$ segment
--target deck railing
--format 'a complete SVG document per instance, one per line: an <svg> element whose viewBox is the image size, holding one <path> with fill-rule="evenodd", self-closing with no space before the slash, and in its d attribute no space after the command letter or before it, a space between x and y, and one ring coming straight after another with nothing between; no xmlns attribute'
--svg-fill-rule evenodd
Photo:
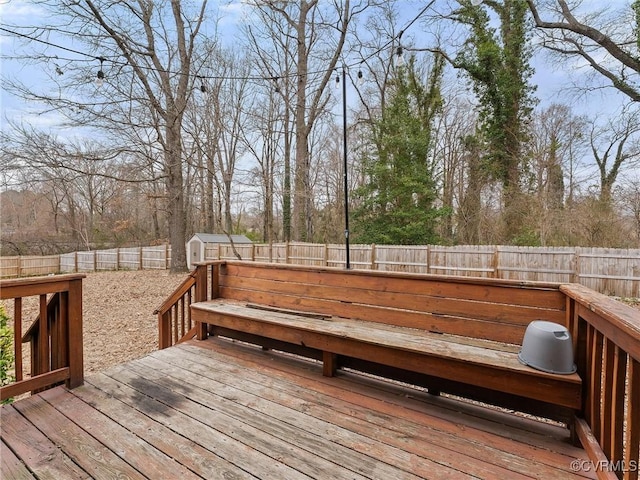
<svg viewBox="0 0 640 480"><path fill-rule="evenodd" d="M215 261L198 264L185 280L174 292L154 313L158 315L159 349L163 349L190 339L197 337L201 339L206 337L206 332L197 330L198 328L205 329L203 325L195 325L191 319L190 306L192 302L204 301L217 297L218 279L218 270L223 261Z"/></svg>
<svg viewBox="0 0 640 480"><path fill-rule="evenodd" d="M5 400L29 392L35 392L65 382L70 389L83 384L82 292L82 279L86 276L81 274L65 275L6 280L0 281L0 300L13 299L15 382L0 388L0 400ZM25 306L23 300L29 297L36 297L38 315L23 335L23 321ZM25 379L25 354L22 343L30 343L30 375Z"/></svg>
<svg viewBox="0 0 640 480"><path fill-rule="evenodd" d="M637 480L640 467L640 325L637 312L624 304L577 284L569 284L559 287L567 296L570 328L572 332L576 349L576 364L583 383L583 399L582 418L578 420L576 427L578 436L586 450L590 450L590 458L599 459L593 469L616 474L619 479Z"/></svg>

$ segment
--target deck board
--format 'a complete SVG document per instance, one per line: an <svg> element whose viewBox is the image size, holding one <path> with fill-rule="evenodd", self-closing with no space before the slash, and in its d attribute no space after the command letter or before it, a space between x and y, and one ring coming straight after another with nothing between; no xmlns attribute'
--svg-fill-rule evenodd
<svg viewBox="0 0 640 480"><path fill-rule="evenodd" d="M2 407L0 478L115 478L167 478L358 479L477 478L593 478L589 472L572 472L570 466L573 459L586 460L585 451L568 444L568 434L563 428L446 398L434 397L420 391L350 373L339 373L334 379L321 376L321 364L218 339L188 342L88 377L85 385L70 391L61 386Z"/></svg>

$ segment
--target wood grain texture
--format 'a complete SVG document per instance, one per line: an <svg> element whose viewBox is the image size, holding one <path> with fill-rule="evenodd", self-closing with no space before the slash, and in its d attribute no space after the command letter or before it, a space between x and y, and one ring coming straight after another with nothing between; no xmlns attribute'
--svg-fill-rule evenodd
<svg viewBox="0 0 640 480"><path fill-rule="evenodd" d="M292 314L257 310L243 305L222 300L193 304L192 313L195 320L280 340L338 354L367 360L496 390L503 391L576 409L581 406L581 379L576 375L555 375L539 371L520 363L516 354L463 343L448 341L440 335L424 331L336 317L332 317L330 321L297 316Z"/></svg>
<svg viewBox="0 0 640 480"><path fill-rule="evenodd" d="M442 397L434 397L407 387L340 371L336 377L323 377L321 364L214 338L205 341L190 341L86 378L85 385L69 391L62 386L2 408L2 442L13 455L3 456L1 478L11 478L8 472L31 471L38 478L187 478L332 479L507 478L595 478L587 472L571 472L571 460L585 458L585 452L566 443L566 429Z"/></svg>

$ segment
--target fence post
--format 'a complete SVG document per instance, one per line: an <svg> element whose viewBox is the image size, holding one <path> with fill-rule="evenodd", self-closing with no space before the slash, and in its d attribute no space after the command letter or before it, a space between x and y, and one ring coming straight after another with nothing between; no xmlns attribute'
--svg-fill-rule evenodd
<svg viewBox="0 0 640 480"><path fill-rule="evenodd" d="M143 247L140 247L139 250L139 270L143 270Z"/></svg>
<svg viewBox="0 0 640 480"><path fill-rule="evenodd" d="M493 265L493 278L500 278L499 275L499 246L495 246L495 250L494 252L492 261Z"/></svg>
<svg viewBox="0 0 640 480"><path fill-rule="evenodd" d="M329 244L325 243L324 246L324 266L328 266L329 262Z"/></svg>
<svg viewBox="0 0 640 480"><path fill-rule="evenodd" d="M290 262L290 243L287 241L285 244L285 264L289 264Z"/></svg>
<svg viewBox="0 0 640 480"><path fill-rule="evenodd" d="M78 273L78 253L76 250L74 253L74 272L77 273Z"/></svg>
<svg viewBox="0 0 640 480"><path fill-rule="evenodd" d="M97 251L93 251L93 272L97 272Z"/></svg>
<svg viewBox="0 0 640 480"><path fill-rule="evenodd" d="M371 268L372 270L376 270L376 246L375 244L371 244L371 254L370 258L371 264Z"/></svg>
<svg viewBox="0 0 640 480"><path fill-rule="evenodd" d="M23 274L22 269L23 271L22 262L22 256L18 256L17 263L17 275L18 277L22 277Z"/></svg>
<svg viewBox="0 0 640 480"><path fill-rule="evenodd" d="M169 247L168 243L165 243L165 270L169 269Z"/></svg>
<svg viewBox="0 0 640 480"><path fill-rule="evenodd" d="M430 260L431 252L431 245L427 245L426 247L427 251L426 269L426 273L429 274L430 272L431 258Z"/></svg>
<svg viewBox="0 0 640 480"><path fill-rule="evenodd" d="M573 283L580 283L580 247L576 247L574 254L574 259L573 257L574 264L572 280Z"/></svg>

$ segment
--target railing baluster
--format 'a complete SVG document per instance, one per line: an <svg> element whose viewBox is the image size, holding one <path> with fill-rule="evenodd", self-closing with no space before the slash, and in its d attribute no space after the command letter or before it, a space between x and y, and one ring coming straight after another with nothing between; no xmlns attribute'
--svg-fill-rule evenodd
<svg viewBox="0 0 640 480"><path fill-rule="evenodd" d="M191 310L188 307L187 311L188 321L188 330L191 330L192 326ZM192 289L187 290L187 300L189 307L191 306L192 302Z"/></svg>
<svg viewBox="0 0 640 480"><path fill-rule="evenodd" d="M59 294L58 317L59 337L60 339L57 350L57 364L54 365L54 369L60 368L68 364L69 360L69 344L68 340L69 330L69 324L68 320L69 316L68 312L69 304L69 297L68 292L63 292Z"/></svg>
<svg viewBox="0 0 640 480"><path fill-rule="evenodd" d="M628 386L624 437L625 439L625 451L624 464L626 468L623 478L625 480L638 480L640 466L638 462L640 461L640 362L634 359L630 358L628 372Z"/></svg>
<svg viewBox="0 0 640 480"><path fill-rule="evenodd" d="M602 373L603 351L603 336L599 331L595 330L593 335L591 348L592 352L591 366L589 383L591 387L592 394L590 400L591 403L590 408L591 414L590 425L594 435L602 446L601 428L602 408L601 409L602 393Z"/></svg>
<svg viewBox="0 0 640 480"><path fill-rule="evenodd" d="M178 339L179 339L178 332L178 311L180 299L176 305L172 308L172 315L173 337L173 344L177 343Z"/></svg>
<svg viewBox="0 0 640 480"><path fill-rule="evenodd" d="M614 347L614 359L612 397L613 402L612 405L611 419L612 429L609 434L610 436L610 459L615 463L623 460L624 448L623 436L619 433L624 431L626 382L627 376L627 365L628 355L617 346Z"/></svg>
<svg viewBox="0 0 640 480"><path fill-rule="evenodd" d="M600 436L599 441L602 449L608 458L612 458L612 449L611 434L613 426L613 416L615 413L613 406L613 388L604 388L602 398L602 414L600 418ZM609 386L615 386L614 369L615 347L611 339L605 338L604 342L603 357L603 376L603 384Z"/></svg>
<svg viewBox="0 0 640 480"><path fill-rule="evenodd" d="M40 308L38 346L38 352L39 358L37 374L41 374L50 371L49 356L49 334L47 308L47 297L45 293L40 296Z"/></svg>
<svg viewBox="0 0 640 480"><path fill-rule="evenodd" d="M51 345L51 364L50 366L51 370L56 370L61 363L60 355L61 355L60 345L62 337L62 333L61 329L62 323L59 318L60 310L59 293L55 293L49 301L48 306L48 312L47 312L50 329Z"/></svg>
<svg viewBox="0 0 640 480"><path fill-rule="evenodd" d="M584 418L588 421L589 425L593 425L593 405L595 402L593 398L593 389L589 388L588 380L590 379L594 361L594 353L593 348L595 334L595 330L593 326L587 323L585 339L586 360L585 365L585 370L582 377L583 381L583 394Z"/></svg>
<svg viewBox="0 0 640 480"><path fill-rule="evenodd" d="M181 327L180 334L180 338L182 338L186 332L185 328L186 324L185 319L185 297L182 297L181 301L180 302L180 309L181 307L180 314Z"/></svg>

